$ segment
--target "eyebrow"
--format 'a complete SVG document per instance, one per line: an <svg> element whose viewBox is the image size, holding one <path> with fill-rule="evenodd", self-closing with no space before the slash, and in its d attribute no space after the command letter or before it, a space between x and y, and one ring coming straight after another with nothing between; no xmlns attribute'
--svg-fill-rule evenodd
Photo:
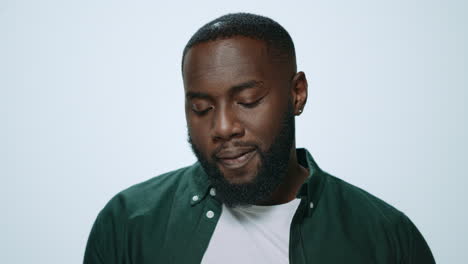
<svg viewBox="0 0 468 264"><path fill-rule="evenodd" d="M186 93L186 98L189 99L211 99L212 97L206 93L198 92L196 92L190 91Z"/></svg>
<svg viewBox="0 0 468 264"><path fill-rule="evenodd" d="M230 95L239 93L244 90L252 88L261 87L265 84L261 81L254 80L250 80L245 82L231 86L229 89L229 93L232 94ZM213 97L206 93L190 91L186 93L186 98L189 99L213 99L211 98Z"/></svg>
<svg viewBox="0 0 468 264"><path fill-rule="evenodd" d="M230 93L234 94L237 93L238 93L246 89L258 87L264 86L262 81L251 80L246 82L245 82L235 85L230 88Z"/></svg>

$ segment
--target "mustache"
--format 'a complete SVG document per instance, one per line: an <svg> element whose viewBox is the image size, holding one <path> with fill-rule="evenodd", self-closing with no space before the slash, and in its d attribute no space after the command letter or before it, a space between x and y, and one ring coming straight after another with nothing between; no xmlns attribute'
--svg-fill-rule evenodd
<svg viewBox="0 0 468 264"><path fill-rule="evenodd" d="M245 147L249 147L253 148L257 150L259 149L257 144L255 142L249 141L230 141L222 144L215 148L215 149L212 153L211 157L214 159L216 159L216 155L223 150L228 148Z"/></svg>
<svg viewBox="0 0 468 264"><path fill-rule="evenodd" d="M234 140L236 141L231 141L225 142L217 147L215 149L209 157L213 158L211 159L213 160L217 160L216 155L223 150L227 148L240 147L251 147L258 151L260 149L257 143L252 141L246 141ZM197 152L200 152L198 147L193 141L190 132L188 132L188 136L187 140L190 145L191 145L193 150Z"/></svg>

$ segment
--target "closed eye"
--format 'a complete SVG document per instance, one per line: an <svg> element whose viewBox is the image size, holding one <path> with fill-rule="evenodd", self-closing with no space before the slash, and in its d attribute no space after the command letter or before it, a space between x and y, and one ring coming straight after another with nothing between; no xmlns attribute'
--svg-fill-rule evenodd
<svg viewBox="0 0 468 264"><path fill-rule="evenodd" d="M196 110L192 108L192 110L196 115L201 116L202 116L209 112L213 107L209 107L204 110L198 111L200 110Z"/></svg>
<svg viewBox="0 0 468 264"><path fill-rule="evenodd" d="M246 108L253 108L257 106L262 100L265 97L262 97L257 100L253 102L246 103L242 102L238 102L238 104Z"/></svg>

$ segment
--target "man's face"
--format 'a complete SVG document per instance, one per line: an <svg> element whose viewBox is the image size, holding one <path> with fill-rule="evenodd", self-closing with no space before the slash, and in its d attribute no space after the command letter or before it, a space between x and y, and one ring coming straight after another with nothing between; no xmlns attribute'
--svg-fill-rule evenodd
<svg viewBox="0 0 468 264"><path fill-rule="evenodd" d="M235 37L199 44L191 48L186 55L183 70L186 99L186 116L190 142L195 154L204 168L217 191L217 196L228 205L255 203L268 198L281 182L286 174L294 140L294 110L290 92L291 80L294 74L286 62L273 59L264 42L243 37Z"/></svg>

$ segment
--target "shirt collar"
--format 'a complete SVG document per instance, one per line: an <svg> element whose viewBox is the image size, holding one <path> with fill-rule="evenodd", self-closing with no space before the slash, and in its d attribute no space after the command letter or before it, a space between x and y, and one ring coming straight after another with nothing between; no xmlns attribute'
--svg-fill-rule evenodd
<svg viewBox="0 0 468 264"><path fill-rule="evenodd" d="M309 175L297 193L296 198L305 199L308 205L307 215L310 215L313 210L310 210L318 205L319 199L323 189L324 181L324 172L319 167L309 152L304 148L296 149L298 161L302 166L308 169ZM190 191L190 202L192 206L197 204L204 200L210 191L211 185L208 177L206 173L199 162L196 162L192 167L194 173L192 175L189 189Z"/></svg>
<svg viewBox="0 0 468 264"><path fill-rule="evenodd" d="M190 202L192 206L197 204L203 200L204 200L208 193L211 186L210 183L208 176L199 162L197 162L191 167L195 170L191 178L190 187L189 185L190 193Z"/></svg>
<svg viewBox="0 0 468 264"><path fill-rule="evenodd" d="M309 170L309 175L299 190L296 196L297 198L306 199L307 205L307 210L306 215L310 216L314 210L311 210L318 205L322 192L324 188L325 176L325 172L322 171L315 161L310 153L304 148L300 148L296 150L297 152L298 161L301 165Z"/></svg>

